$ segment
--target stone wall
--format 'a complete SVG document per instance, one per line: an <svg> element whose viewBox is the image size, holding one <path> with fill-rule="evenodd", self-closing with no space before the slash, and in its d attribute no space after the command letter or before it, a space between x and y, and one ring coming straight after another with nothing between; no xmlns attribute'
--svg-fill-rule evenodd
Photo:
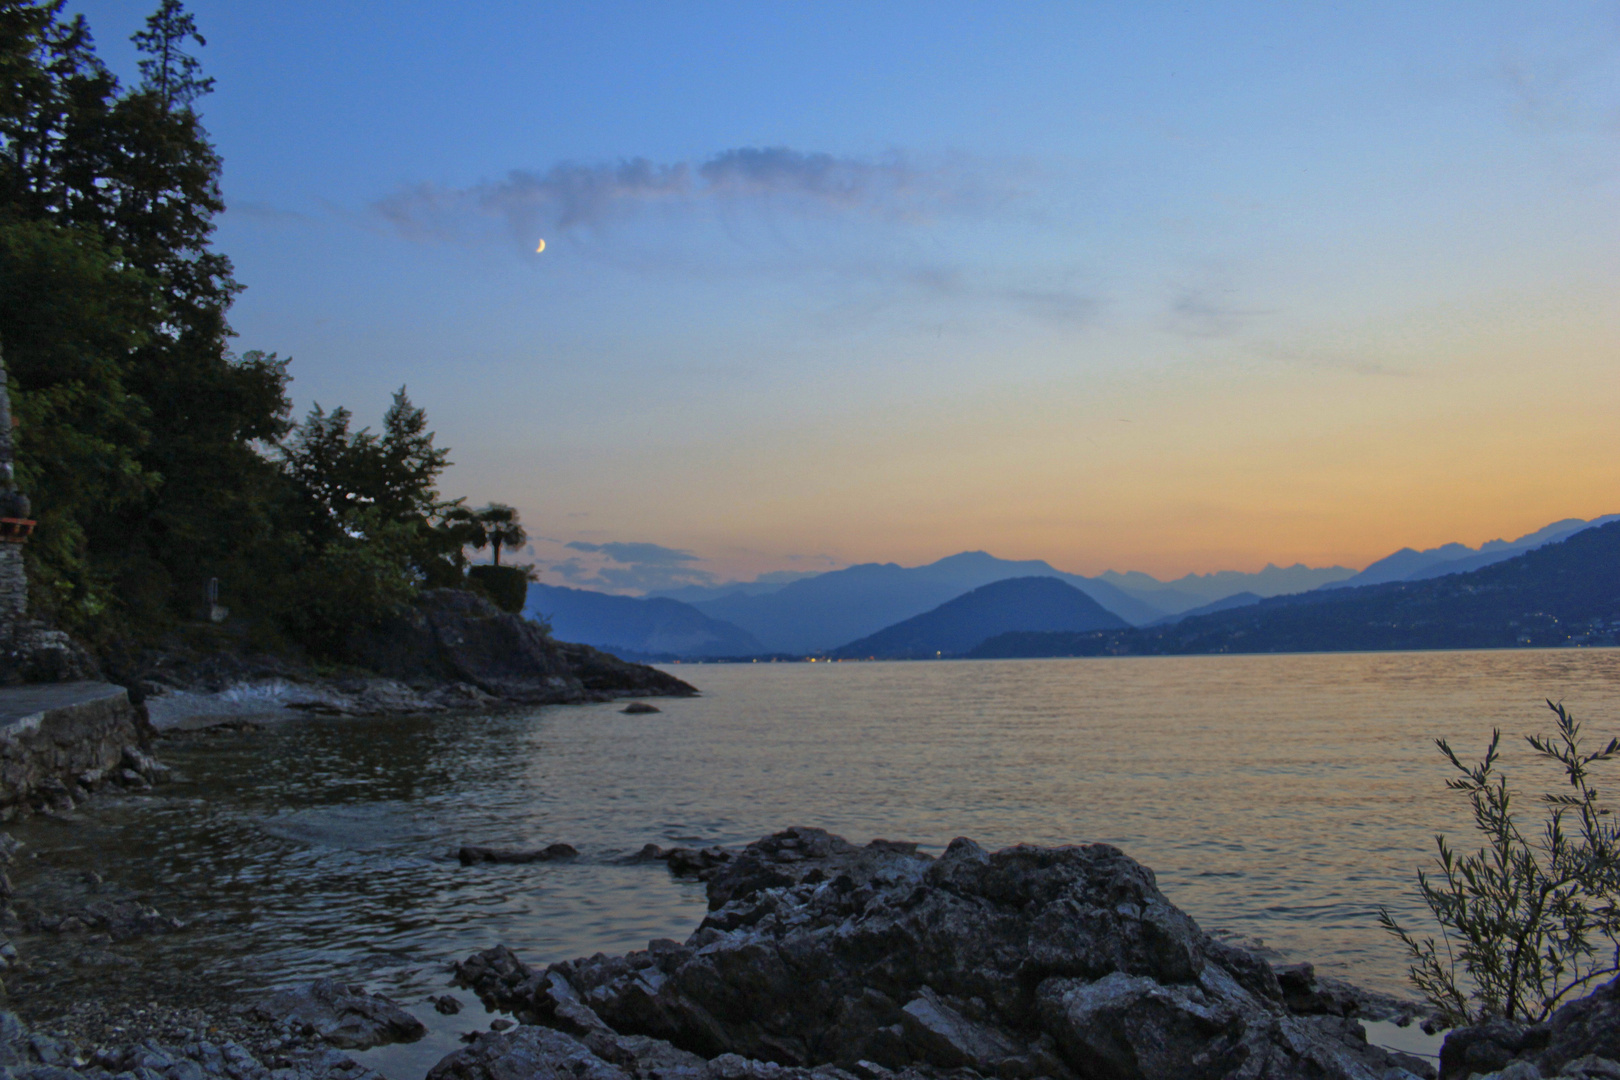
<svg viewBox="0 0 1620 1080"><path fill-rule="evenodd" d="M46 809L66 812L92 792L110 783L128 787L145 787L164 770L142 752L144 723L123 687L99 682L74 682L0 688L0 822Z"/></svg>
<svg viewBox="0 0 1620 1080"><path fill-rule="evenodd" d="M0 637L9 637L15 627L25 614L27 606L27 587L23 557L23 548L20 544L0 541Z"/></svg>

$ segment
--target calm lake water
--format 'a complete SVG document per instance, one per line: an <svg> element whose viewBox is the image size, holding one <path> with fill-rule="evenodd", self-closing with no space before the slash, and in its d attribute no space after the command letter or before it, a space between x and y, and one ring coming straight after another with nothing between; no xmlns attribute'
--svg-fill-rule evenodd
<svg viewBox="0 0 1620 1080"><path fill-rule="evenodd" d="M935 850L962 834L985 844L1111 842L1156 870L1162 890L1208 928L1235 932L1368 986L1404 993L1402 956L1374 921L1378 904L1421 923L1412 885L1440 830L1466 840L1465 807L1442 787L1445 773L1431 740L1447 736L1467 757L1481 752L1493 725L1515 734L1549 728L1544 698L1564 701L1596 737L1620 733L1620 650L1544 651L676 667L704 696L660 702L660 715L623 715L617 705L558 707L499 715L401 720L292 720L255 733L203 733L165 741L158 752L187 778L150 796L113 799L86 809L79 825L36 822L14 828L29 857L14 877L65 878L91 869L191 925L179 933L110 947L115 965L64 964L28 980L44 994L187 985L246 991L332 973L394 995L435 1026L428 1044L375 1052L391 1076L418 1075L484 1014L439 1018L418 1003L445 990L445 964L501 941L535 963L642 946L652 937L685 938L704 914L702 887L673 880L661 866L616 863L645 844L741 844L791 824L817 825L861 843L875 837L916 840ZM463 868L446 854L459 843L526 847L569 842L583 852L575 863ZM1508 763L1527 790L1552 777L1514 742Z"/></svg>

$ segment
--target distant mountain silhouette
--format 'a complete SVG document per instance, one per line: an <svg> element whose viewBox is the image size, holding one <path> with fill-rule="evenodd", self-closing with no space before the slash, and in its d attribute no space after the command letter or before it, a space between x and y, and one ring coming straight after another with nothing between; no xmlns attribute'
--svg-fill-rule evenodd
<svg viewBox="0 0 1620 1080"><path fill-rule="evenodd" d="M973 588L1010 578L1035 576L1052 577L1076 587L1129 624L1144 624L1167 613L1102 581L1064 573L1039 560L1003 561L983 552L966 552L920 567L906 568L893 564L863 564L801 580L764 595L729 595L691 605L710 617L730 622L756 636L769 651L807 654L833 648L929 610Z"/></svg>
<svg viewBox="0 0 1620 1080"><path fill-rule="evenodd" d="M1052 577L1027 577L1002 580L974 589L933 609L830 652L834 658L919 659L962 654L989 637L1009 631L1078 631L1128 628L1128 624L1074 586Z"/></svg>
<svg viewBox="0 0 1620 1080"><path fill-rule="evenodd" d="M1218 571L1204 574L1190 574L1164 582L1138 571L1124 573L1105 571L1099 578L1171 614L1184 614L1237 594L1247 593L1262 597L1303 592L1352 577L1357 572L1342 566L1315 568L1299 564L1284 568L1269 564L1259 572Z"/></svg>
<svg viewBox="0 0 1620 1080"><path fill-rule="evenodd" d="M1166 617L1150 625L1154 626L1171 625L1185 619L1246 606L1258 603L1265 598L1252 592L1241 592L1223 598L1208 604Z"/></svg>
<svg viewBox="0 0 1620 1080"><path fill-rule="evenodd" d="M591 645L611 652L639 657L701 657L753 655L765 651L753 636L732 624L707 616L690 605L666 598L644 599L534 583L530 584L524 612L548 618L558 639Z"/></svg>
<svg viewBox="0 0 1620 1080"><path fill-rule="evenodd" d="M713 600L734 595L759 595L778 591L790 582L815 576L826 571L797 573L793 572L779 572L763 575L752 582L734 581L716 585L688 585L667 589L652 590L645 595L651 598L668 598L691 604Z"/></svg>
<svg viewBox="0 0 1620 1080"><path fill-rule="evenodd" d="M1509 559L1546 544L1562 541L1581 531L1620 520L1620 515L1607 515L1587 521L1580 519L1566 519L1549 525L1511 541L1500 539L1484 543L1477 549L1458 543L1452 543L1420 551L1407 547L1374 562L1353 576L1321 586L1324 590L1400 581L1415 581L1475 570Z"/></svg>
<svg viewBox="0 0 1620 1080"><path fill-rule="evenodd" d="M1008 633L985 641L967 655L978 657L1119 655L1492 648L1620 644L1620 521L1580 530L1566 538L1480 569L1426 580L1324 590L1270 599L1232 610L1189 618L1168 626L1098 633Z"/></svg>

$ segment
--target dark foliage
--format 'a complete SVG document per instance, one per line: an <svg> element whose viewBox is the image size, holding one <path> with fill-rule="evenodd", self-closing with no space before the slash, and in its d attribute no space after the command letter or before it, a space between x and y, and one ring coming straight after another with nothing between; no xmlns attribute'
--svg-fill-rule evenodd
<svg viewBox="0 0 1620 1080"><path fill-rule="evenodd" d="M1437 837L1437 873L1419 873L1419 890L1440 929L1441 941L1417 937L1381 908L1380 923L1399 938L1409 954L1411 979L1449 1024L1462 1025L1493 1019L1544 1021L1559 1005L1620 971L1620 829L1593 782L1593 767L1620 758L1620 739L1612 738L1592 752L1583 748L1580 724L1561 704L1546 703L1556 716L1556 734L1525 737L1539 759L1556 763L1565 783L1539 800L1543 813L1540 830L1523 826L1515 794L1499 767L1501 732L1496 730L1482 760L1466 765L1443 738L1436 744L1455 773L1446 786L1469 797L1476 832L1484 845L1471 854L1457 851L1444 836Z"/></svg>
<svg viewBox="0 0 1620 1080"><path fill-rule="evenodd" d="M517 613L523 610L527 597L528 588L532 575L532 568L523 566L474 565L468 569L468 578L484 591L498 607L507 612Z"/></svg>
<svg viewBox="0 0 1620 1080"><path fill-rule="evenodd" d="M32 498L39 526L27 550L33 607L97 645L158 632L199 616L206 584L216 578L232 612L319 653L338 653L349 631L428 587L465 584L463 544L479 538L445 516L457 507L441 500L435 484L449 460L402 387L377 434L350 431L350 412L314 410L302 425L291 423L288 362L272 353L231 351L227 311L239 288L228 258L209 246L222 201L219 159L195 106L213 87L191 49L206 42L179 0L164 0L133 39L140 55L141 84L127 89L99 62L84 18L64 16L65 0L0 0L0 332L18 430L17 482ZM496 542L510 545L521 532L514 515Z"/></svg>

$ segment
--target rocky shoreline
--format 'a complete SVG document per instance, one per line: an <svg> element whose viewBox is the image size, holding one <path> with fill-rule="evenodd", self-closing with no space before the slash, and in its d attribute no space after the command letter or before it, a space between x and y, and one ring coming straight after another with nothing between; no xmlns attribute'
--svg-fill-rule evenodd
<svg viewBox="0 0 1620 1080"><path fill-rule="evenodd" d="M1052 1077L1061 1080L1328 1080L1620 1078L1620 979L1565 1008L1543 1025L1494 1024L1450 1033L1439 1064L1370 1044L1362 1022L1422 1020L1423 1006L1318 977L1308 964L1275 967L1259 954L1205 933L1158 890L1152 872L1109 845L1009 848L992 853L960 838L936 859L909 843L878 840L860 847L820 830L795 827L739 849L646 848L635 858L705 882L709 912L686 942L654 941L644 950L536 966L498 945L456 963L451 980L512 1020L497 1019L430 1070L429 1080L515 1080L532 1077L602 1080L921 1080ZM344 1052L421 1037L422 1023L393 1001L329 979L252 1000L116 1006L84 1001L28 1027L10 1014L0 1015L0 1067L19 1080L204 1080L358 1080L378 1075ZM130 911L130 933L161 932L158 912ZM459 1007L449 995L422 1003L449 1014Z"/></svg>
<svg viewBox="0 0 1620 1080"><path fill-rule="evenodd" d="M292 718L302 715L391 716L477 711L634 698L696 696L696 689L668 673L581 645L556 641L539 625L502 611L478 594L442 588L425 592L416 604L357 634L347 649L355 664L328 670L284 656L251 653L212 642L200 649L172 642L98 664L87 652L72 646L73 663L59 670L62 680L0 685L0 821L39 813L65 813L108 786L141 790L162 779L163 767L149 756L154 736L167 729Z"/></svg>
<svg viewBox="0 0 1620 1080"><path fill-rule="evenodd" d="M710 912L687 942L661 941L623 957L598 956L535 968L498 946L460 964L457 980L522 1023L516 1030L486 1035L436 1066L430 1077L476 1080L534 1073L544 1061L582 1076L835 1077L940 1076L1096 1078L1432 1078L1428 1062L1370 1045L1357 1019L1414 1019L1421 1007L1316 978L1308 965L1276 971L1262 957L1207 935L1158 891L1151 872L1108 845L1060 848L1016 847L991 854L961 838L935 860L912 844L879 840L860 848L820 830L800 828L768 836L740 851L646 853L706 878Z"/></svg>
<svg viewBox="0 0 1620 1080"><path fill-rule="evenodd" d="M112 674L147 710L154 728L161 729L239 718L307 714L339 716L400 715L576 703L635 697L697 695L694 687L656 668L629 662L588 646L554 640L538 625L501 610L473 592L441 589L426 591L411 609L355 635L346 651L352 662L338 669L323 669L286 657L213 647L197 649L175 643L127 657Z"/></svg>

